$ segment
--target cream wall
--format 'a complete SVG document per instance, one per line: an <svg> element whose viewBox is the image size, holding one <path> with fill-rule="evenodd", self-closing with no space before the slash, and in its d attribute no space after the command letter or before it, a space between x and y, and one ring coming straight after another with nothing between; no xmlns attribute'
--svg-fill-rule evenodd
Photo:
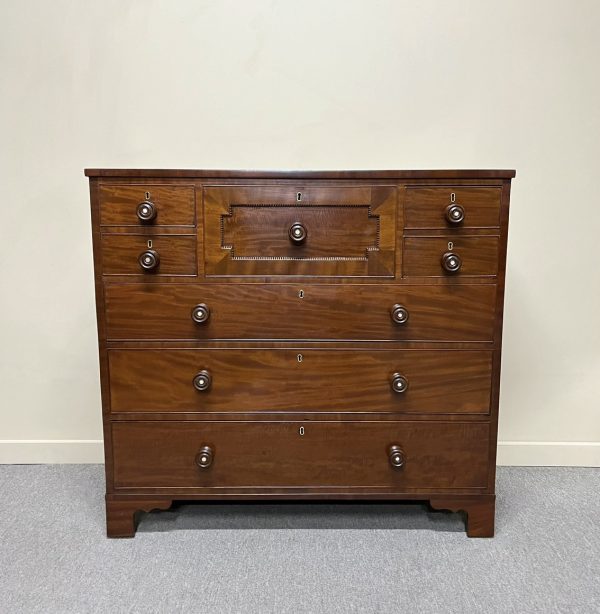
<svg viewBox="0 0 600 614"><path fill-rule="evenodd" d="M600 464L600 203L598 175L600 164L600 3L594 0L329 1L80 1L4 0L0 5L0 441L0 462L84 462L102 459L100 409L88 199L83 167L366 168L517 168L513 191L507 281L499 462L510 464Z"/></svg>

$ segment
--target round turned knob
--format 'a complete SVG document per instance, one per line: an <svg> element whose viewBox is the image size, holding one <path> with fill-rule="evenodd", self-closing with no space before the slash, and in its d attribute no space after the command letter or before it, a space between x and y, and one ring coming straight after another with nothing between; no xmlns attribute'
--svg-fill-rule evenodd
<svg viewBox="0 0 600 614"><path fill-rule="evenodd" d="M294 223L289 230L289 236L291 241L295 244L301 244L307 237L307 231L305 227L300 223Z"/></svg>
<svg viewBox="0 0 600 614"><path fill-rule="evenodd" d="M405 324L408 320L409 314L408 310L403 305L399 304L392 305L391 314L392 320L397 324L401 325Z"/></svg>
<svg viewBox="0 0 600 614"><path fill-rule="evenodd" d="M458 254L451 252L446 252L442 257L441 263L444 270L450 273L454 273L458 272L461 268L462 264L462 260Z"/></svg>
<svg viewBox="0 0 600 614"><path fill-rule="evenodd" d="M399 445L391 445L388 449L389 462L393 467L398 468L402 468L407 460L403 451Z"/></svg>
<svg viewBox="0 0 600 614"><path fill-rule="evenodd" d="M208 390L212 383L212 377L210 373L206 370L202 370L196 374L193 380L193 384L195 389L202 392Z"/></svg>
<svg viewBox="0 0 600 614"><path fill-rule="evenodd" d="M461 205L455 204L451 204L446 208L445 215L448 222L452 224L457 224L461 223L464 219L465 215L465 210Z"/></svg>
<svg viewBox="0 0 600 614"><path fill-rule="evenodd" d="M138 261L142 269L146 271L153 271L158 267L160 262L160 258L159 254L154 250L150 249L145 251L139 256Z"/></svg>
<svg viewBox="0 0 600 614"><path fill-rule="evenodd" d="M157 210L155 206L152 202L148 201L142 201L137 207L137 215L139 219L143 222L149 222L155 219L157 214Z"/></svg>
<svg viewBox="0 0 600 614"><path fill-rule="evenodd" d="M209 307L206 304L202 303L195 306L192 310L191 314L192 320L196 323L200 324L205 322L209 319L210 311Z"/></svg>
<svg viewBox="0 0 600 614"><path fill-rule="evenodd" d="M207 445L205 445L200 448L200 450L196 456L195 461L198 467L205 469L211 466L214 459L214 453L211 447Z"/></svg>
<svg viewBox="0 0 600 614"><path fill-rule="evenodd" d="M403 393L407 390L408 386L408 379L399 373L393 373L391 381L391 386L394 392L399 393Z"/></svg>

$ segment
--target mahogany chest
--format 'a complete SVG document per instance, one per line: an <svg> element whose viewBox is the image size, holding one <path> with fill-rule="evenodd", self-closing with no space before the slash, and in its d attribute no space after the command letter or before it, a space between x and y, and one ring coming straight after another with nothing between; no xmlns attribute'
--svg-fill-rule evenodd
<svg viewBox="0 0 600 614"><path fill-rule="evenodd" d="M105 451L107 532L110 537L134 536L137 512L168 508L174 500L359 499L425 500L434 508L467 512L467 535L485 537L494 533L495 471L505 266L511 170L286 172L266 171L115 170L89 169Z"/></svg>

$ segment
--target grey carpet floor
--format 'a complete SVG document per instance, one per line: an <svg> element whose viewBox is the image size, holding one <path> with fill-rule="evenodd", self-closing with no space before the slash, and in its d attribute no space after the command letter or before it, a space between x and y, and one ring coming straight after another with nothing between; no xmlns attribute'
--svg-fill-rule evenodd
<svg viewBox="0 0 600 614"><path fill-rule="evenodd" d="M171 511L143 515L136 539L108 540L104 535L103 467L95 465L0 466L0 613L108 612L297 613L399 612L458 613L486 612L600 613L600 469L551 468L500 468L498 473L497 532L495 539L467 539L460 514L432 512L420 504L185 504Z"/></svg>

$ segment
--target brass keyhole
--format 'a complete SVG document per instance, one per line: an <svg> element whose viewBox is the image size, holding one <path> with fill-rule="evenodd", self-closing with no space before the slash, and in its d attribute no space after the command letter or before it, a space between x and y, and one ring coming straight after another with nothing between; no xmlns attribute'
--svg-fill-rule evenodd
<svg viewBox="0 0 600 614"><path fill-rule="evenodd" d="M297 356L297 360L300 364L303 360L303 355L299 353Z"/></svg>
<svg viewBox="0 0 600 614"><path fill-rule="evenodd" d="M152 240L151 239L147 241L147 244L148 248L152 248L153 244Z"/></svg>
<svg viewBox="0 0 600 614"><path fill-rule="evenodd" d="M301 426L299 429L299 434L300 436L304 436L305 432L305 430L304 426Z"/></svg>
<svg viewBox="0 0 600 614"><path fill-rule="evenodd" d="M145 194L145 200L149 201L151 196L149 191L146 191Z"/></svg>
<svg viewBox="0 0 600 614"><path fill-rule="evenodd" d="M302 194L301 192L297 192L296 196L297 202L301 202L302 198Z"/></svg>
<svg viewBox="0 0 600 614"><path fill-rule="evenodd" d="M304 292L304 290L300 290L298 294L298 297L301 299L303 299L305 295Z"/></svg>

